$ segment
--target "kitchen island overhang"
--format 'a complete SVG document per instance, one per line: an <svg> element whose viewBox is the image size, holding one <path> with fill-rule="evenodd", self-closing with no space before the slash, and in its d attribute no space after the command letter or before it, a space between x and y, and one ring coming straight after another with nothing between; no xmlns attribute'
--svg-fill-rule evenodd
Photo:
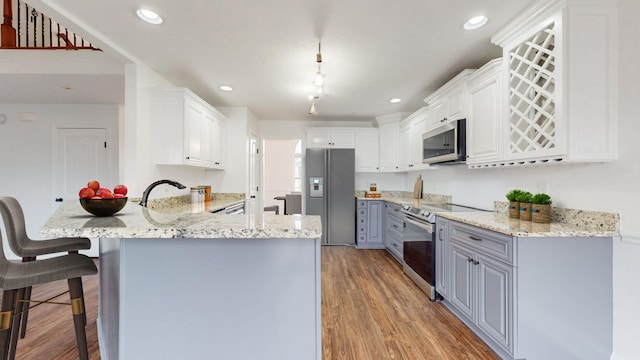
<svg viewBox="0 0 640 360"><path fill-rule="evenodd" d="M205 213L158 212L130 203L119 213L110 218L97 218L85 213L78 203L68 201L57 210L41 231L43 236L83 236L100 238L100 283L98 331L102 359L136 359L140 358L171 359L179 358L200 359L222 358L227 359L321 359L321 316L320 249L321 225L319 216L281 216L258 212L241 215L220 215Z"/></svg>

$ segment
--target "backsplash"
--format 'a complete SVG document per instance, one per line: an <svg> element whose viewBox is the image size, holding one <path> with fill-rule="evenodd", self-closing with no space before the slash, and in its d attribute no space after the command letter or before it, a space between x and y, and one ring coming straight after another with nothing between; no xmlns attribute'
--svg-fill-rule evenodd
<svg viewBox="0 0 640 360"><path fill-rule="evenodd" d="M424 193L422 200L427 203L452 203L452 197L447 195L432 194ZM403 191L381 191L382 198L402 198L413 199L413 192ZM361 198L365 196L366 190L360 190L355 192L355 197Z"/></svg>
<svg viewBox="0 0 640 360"><path fill-rule="evenodd" d="M614 231L618 232L620 229L620 216L616 213L600 212L567 208L553 207L551 209L551 223L560 223L578 226L583 226L591 228L598 228L607 231ZM498 201L494 201L495 212L502 213L508 213L508 202Z"/></svg>

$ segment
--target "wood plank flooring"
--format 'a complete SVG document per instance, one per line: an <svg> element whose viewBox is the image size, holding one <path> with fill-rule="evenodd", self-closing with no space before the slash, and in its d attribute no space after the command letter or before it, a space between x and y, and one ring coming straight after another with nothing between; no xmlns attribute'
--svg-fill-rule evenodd
<svg viewBox="0 0 640 360"><path fill-rule="evenodd" d="M440 303L433 303L402 272L401 266L384 250L357 250L351 247L331 246L322 248L322 314L323 360L436 360L456 359L493 360L499 358L480 340ZM30 312L27 336L19 341L16 358L21 360L42 359L73 360L77 359L72 321L69 308L65 306L41 305ZM98 275L83 279L88 320L87 333L90 360L100 359L96 327L98 292ZM34 288L33 299L43 299L67 289L66 282L62 281ZM66 293L62 299L69 300Z"/></svg>

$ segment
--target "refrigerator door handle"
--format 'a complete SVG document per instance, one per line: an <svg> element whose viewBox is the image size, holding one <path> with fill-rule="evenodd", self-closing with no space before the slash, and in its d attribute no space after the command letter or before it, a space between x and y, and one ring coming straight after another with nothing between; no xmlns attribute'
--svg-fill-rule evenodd
<svg viewBox="0 0 640 360"><path fill-rule="evenodd" d="M331 160L330 151L325 149L324 152L324 175L326 180L327 178L327 183L324 188L323 207L323 217L325 220L325 224L323 224L323 230L325 234L325 244L331 244L330 231L329 232L330 226L329 208L330 202L329 202L331 187L329 181L331 175L330 170L330 162Z"/></svg>

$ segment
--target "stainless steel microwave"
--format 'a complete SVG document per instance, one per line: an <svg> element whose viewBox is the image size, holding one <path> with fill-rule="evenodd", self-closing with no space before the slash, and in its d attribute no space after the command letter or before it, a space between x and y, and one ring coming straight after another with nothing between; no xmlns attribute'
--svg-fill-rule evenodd
<svg viewBox="0 0 640 360"><path fill-rule="evenodd" d="M458 164L466 162L466 119L461 119L444 123L429 131L423 134L423 163L428 164Z"/></svg>

